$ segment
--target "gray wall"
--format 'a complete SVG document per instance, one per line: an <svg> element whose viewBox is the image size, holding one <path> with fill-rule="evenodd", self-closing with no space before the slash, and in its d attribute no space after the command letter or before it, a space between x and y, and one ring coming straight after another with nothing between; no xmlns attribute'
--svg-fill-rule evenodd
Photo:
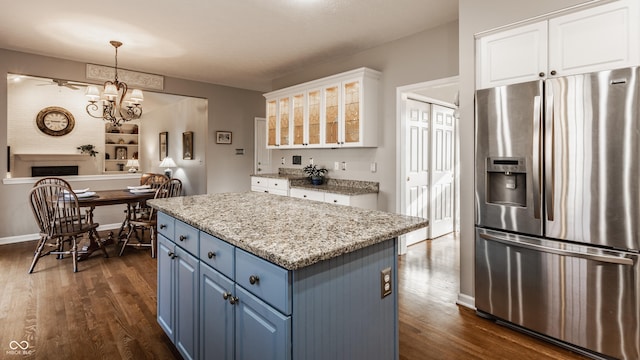
<svg viewBox="0 0 640 360"><path fill-rule="evenodd" d="M208 105L208 121L205 128L207 133L194 133L194 142L206 141L206 186L191 184L192 188L203 188L209 193L235 191L245 191L250 189L250 181L248 175L252 170L253 138L254 116L263 117L265 112L264 97L258 92L180 79L166 77L164 92L207 99ZM12 73L64 79L86 82L84 63L0 49L0 72L3 76L0 82L0 148L0 178L7 178L7 140L5 135L7 127L7 84L5 80L7 73ZM0 239L10 237L36 233L37 229L27 202L27 194L31 186L27 184L15 185L0 184ZM96 190L134 185L128 180L118 180L111 182L101 182L97 184L79 182L74 184L80 187L91 187ZM112 210L102 209L95 215L101 223L115 223L122 219L122 208ZM234 143L230 145L216 145L214 140L215 130L232 131ZM235 156L235 148L244 148L247 155ZM141 71L146 69L133 69Z"/></svg>
<svg viewBox="0 0 640 360"><path fill-rule="evenodd" d="M460 293L462 297L474 297L474 291L474 171L474 100L475 74L474 65L475 53L474 34L558 10L581 3L588 2L579 0L549 0L527 1L499 0L459 0L459 9L460 37L459 42L460 64L460 193L461 224L460 237Z"/></svg>
<svg viewBox="0 0 640 360"><path fill-rule="evenodd" d="M380 194L378 200L378 209L396 212L396 157L397 153L396 140L396 87L454 76L458 74L458 22L452 22L442 26L407 37L346 57L341 60L309 67L273 82L274 90L361 67L368 67L382 72L380 83L379 144L378 148L344 149L273 150L272 155L272 162L274 170L279 167L281 157L285 157L287 167L291 167L291 155L302 155L304 165L308 164L308 158L313 157L315 165L326 166L330 171L328 177L347 179L375 181L380 182ZM333 171L334 161L347 162L347 171ZM369 172L369 166L372 161L377 162L377 173Z"/></svg>

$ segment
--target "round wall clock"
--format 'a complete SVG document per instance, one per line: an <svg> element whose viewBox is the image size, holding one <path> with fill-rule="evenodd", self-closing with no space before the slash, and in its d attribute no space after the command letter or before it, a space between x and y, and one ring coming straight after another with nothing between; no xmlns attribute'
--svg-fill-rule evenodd
<svg viewBox="0 0 640 360"><path fill-rule="evenodd" d="M36 122L39 130L46 134L53 136L60 136L65 135L71 132L75 125L75 120L72 114L64 108L52 106L53 107L47 107L41 110L37 115Z"/></svg>

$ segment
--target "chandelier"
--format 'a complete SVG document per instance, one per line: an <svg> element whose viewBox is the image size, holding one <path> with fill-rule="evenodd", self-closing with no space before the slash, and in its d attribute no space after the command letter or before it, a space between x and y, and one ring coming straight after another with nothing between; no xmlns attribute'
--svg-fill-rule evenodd
<svg viewBox="0 0 640 360"><path fill-rule="evenodd" d="M95 86L88 86L86 90L86 95L89 99L89 103L86 107L87 113L91 116L98 119L103 119L110 122L115 126L121 126L123 123L140 118L143 110L140 103L144 100L142 90L134 89L129 93L127 84L118 80L118 71L117 52L122 43L118 41L110 41L110 43L115 49L115 79L112 81L105 81L101 96L99 88ZM98 113L102 104L102 114Z"/></svg>

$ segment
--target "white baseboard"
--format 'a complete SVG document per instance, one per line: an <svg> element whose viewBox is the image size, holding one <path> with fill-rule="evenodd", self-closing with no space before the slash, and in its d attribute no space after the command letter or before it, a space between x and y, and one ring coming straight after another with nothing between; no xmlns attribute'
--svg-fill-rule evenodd
<svg viewBox="0 0 640 360"><path fill-rule="evenodd" d="M475 303L475 298L471 296L465 294L459 293L458 296L456 303L458 305L464 306L471 309L475 311L476 310Z"/></svg>
<svg viewBox="0 0 640 360"><path fill-rule="evenodd" d="M0 238L0 245L24 242L38 240L40 235L34 232L33 234L29 234L13 236ZM112 224L108 224L99 226L97 230L100 231L119 229L122 223L114 223Z"/></svg>

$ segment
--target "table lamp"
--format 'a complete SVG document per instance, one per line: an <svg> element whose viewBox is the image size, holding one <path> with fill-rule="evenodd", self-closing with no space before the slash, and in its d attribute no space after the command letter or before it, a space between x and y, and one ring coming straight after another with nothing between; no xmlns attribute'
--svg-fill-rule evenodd
<svg viewBox="0 0 640 360"><path fill-rule="evenodd" d="M139 163L138 159L129 159L126 164L126 167L130 167L128 171L131 173L135 173L138 171Z"/></svg>
<svg viewBox="0 0 640 360"><path fill-rule="evenodd" d="M165 168L164 173L168 178L172 178L172 167L176 167L177 166L173 159L170 157L165 157L162 161L159 166L162 168Z"/></svg>

